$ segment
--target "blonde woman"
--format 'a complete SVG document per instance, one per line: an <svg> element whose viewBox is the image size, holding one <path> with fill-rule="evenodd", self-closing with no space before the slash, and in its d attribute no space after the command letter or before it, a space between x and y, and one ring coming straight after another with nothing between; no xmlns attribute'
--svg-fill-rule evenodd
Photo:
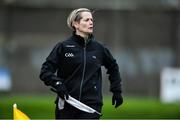
<svg viewBox="0 0 180 120"><path fill-rule="evenodd" d="M101 66L105 66L107 70L107 74L109 74L110 86L110 90L113 94L112 99L112 103L116 108L123 103L123 99L121 93L121 80L118 65L108 49L96 40L93 35L93 18L92 13L89 9L85 8L80 8L72 11L67 19L67 25L73 32L71 36L62 42L59 42L54 48L49 55L46 60L43 64L41 69L40 78L46 85L55 88L58 96L56 100L56 109L55 113L56 119L98 119L101 117L95 113L87 113L77 109L65 102L63 107L60 108L58 102L60 98L62 99L66 98L67 100L70 95L81 102L87 105L100 112L103 104L102 99L102 77Z"/></svg>

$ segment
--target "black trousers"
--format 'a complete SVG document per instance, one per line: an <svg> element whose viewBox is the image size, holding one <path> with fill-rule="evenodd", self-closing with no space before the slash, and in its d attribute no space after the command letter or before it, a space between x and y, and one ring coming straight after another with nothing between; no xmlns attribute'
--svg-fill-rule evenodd
<svg viewBox="0 0 180 120"><path fill-rule="evenodd" d="M88 113L80 110L76 108L65 102L64 109L60 110L59 111L58 106L56 103L55 116L57 120L60 119L99 119L100 117L101 116L96 113ZM101 112L101 110L102 106L98 105L94 105L95 104L91 105L87 105L93 108L99 112Z"/></svg>

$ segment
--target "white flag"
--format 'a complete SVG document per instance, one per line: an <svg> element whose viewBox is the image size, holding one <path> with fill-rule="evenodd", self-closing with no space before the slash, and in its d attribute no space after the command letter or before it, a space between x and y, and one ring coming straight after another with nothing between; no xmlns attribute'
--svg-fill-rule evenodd
<svg viewBox="0 0 180 120"><path fill-rule="evenodd" d="M92 113L96 113L100 115L102 114L100 113L94 109L77 100L69 95L69 98L64 100L67 101L66 102L80 110L85 112ZM63 109L64 107L64 101L63 99L59 97L58 105L59 109Z"/></svg>

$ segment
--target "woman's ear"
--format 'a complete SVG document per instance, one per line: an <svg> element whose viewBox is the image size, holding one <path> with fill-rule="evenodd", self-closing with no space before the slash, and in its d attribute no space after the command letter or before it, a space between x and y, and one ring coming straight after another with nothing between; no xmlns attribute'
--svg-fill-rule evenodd
<svg viewBox="0 0 180 120"><path fill-rule="evenodd" d="M72 24L72 26L76 28L76 30L79 26L79 23L75 21L73 21Z"/></svg>

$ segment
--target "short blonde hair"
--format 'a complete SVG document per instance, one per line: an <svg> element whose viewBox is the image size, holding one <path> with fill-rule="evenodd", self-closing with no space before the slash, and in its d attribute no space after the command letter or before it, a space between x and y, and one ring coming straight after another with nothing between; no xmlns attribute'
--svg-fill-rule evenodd
<svg viewBox="0 0 180 120"><path fill-rule="evenodd" d="M75 21L80 21L81 18L80 13L83 12L90 12L92 11L86 8L79 8L74 10L73 10L69 15L67 19L67 24L70 29L75 30L74 26L71 24Z"/></svg>

